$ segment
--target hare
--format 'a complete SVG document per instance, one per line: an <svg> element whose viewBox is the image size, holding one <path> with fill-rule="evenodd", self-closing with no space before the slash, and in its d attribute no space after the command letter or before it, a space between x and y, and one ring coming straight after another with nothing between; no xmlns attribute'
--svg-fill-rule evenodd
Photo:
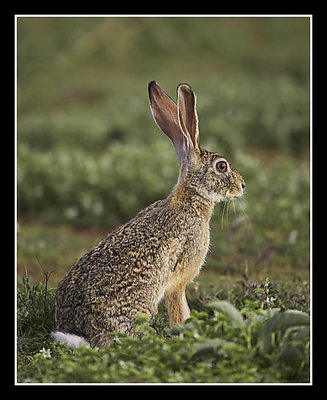
<svg viewBox="0 0 327 400"><path fill-rule="evenodd" d="M57 331L53 335L58 341L66 341L68 346L75 347L84 344L102 348L110 344L113 339L108 336L108 332L119 331L128 335L133 335L135 318L140 313L156 315L158 304L164 297L168 311L170 326L175 327L191 315L185 294L185 288L199 273L204 262L209 246L209 224L215 203L241 197L246 183L239 173L226 158L201 148L199 142L198 116L196 110L196 97L190 85L184 83L177 86L177 105L161 88L154 80L148 85L151 112L156 123L173 143L180 166L178 180L169 196L164 200L160 200L140 211L133 219L109 234L96 246L79 259L59 284L56 295L56 323Z"/></svg>

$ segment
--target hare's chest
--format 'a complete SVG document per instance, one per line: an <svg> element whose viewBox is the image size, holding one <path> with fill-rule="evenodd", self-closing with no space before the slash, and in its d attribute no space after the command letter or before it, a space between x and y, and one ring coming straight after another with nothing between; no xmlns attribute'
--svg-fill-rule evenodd
<svg viewBox="0 0 327 400"><path fill-rule="evenodd" d="M204 264L209 247L210 241L210 237L209 228L204 227L199 235L190 236L188 239L189 243L186 244L185 249L185 261L183 266L186 271L189 269L191 274L194 274L192 279L199 273L202 266Z"/></svg>
<svg viewBox="0 0 327 400"><path fill-rule="evenodd" d="M171 267L172 276L172 280L187 284L193 280L199 273L204 262L209 248L210 238L209 226L200 226L198 230L187 235L185 242L177 259Z"/></svg>

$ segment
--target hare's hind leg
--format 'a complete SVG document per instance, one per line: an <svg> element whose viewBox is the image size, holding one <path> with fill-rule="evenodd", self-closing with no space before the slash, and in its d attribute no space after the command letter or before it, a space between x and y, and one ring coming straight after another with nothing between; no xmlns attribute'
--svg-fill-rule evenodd
<svg viewBox="0 0 327 400"><path fill-rule="evenodd" d="M190 317L190 310L186 300L185 291L185 287L179 288L165 293L165 301L169 316L170 327L174 327L178 325L185 320Z"/></svg>

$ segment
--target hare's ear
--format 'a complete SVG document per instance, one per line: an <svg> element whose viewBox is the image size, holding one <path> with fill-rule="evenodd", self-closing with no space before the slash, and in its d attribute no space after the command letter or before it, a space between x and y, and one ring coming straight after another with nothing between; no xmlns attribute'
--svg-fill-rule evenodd
<svg viewBox="0 0 327 400"><path fill-rule="evenodd" d="M198 118L196 110L196 97L190 85L183 83L178 86L177 91L177 95L178 115L180 126L184 133L190 137L193 147L196 151L200 151L199 144L199 139Z"/></svg>
<svg viewBox="0 0 327 400"><path fill-rule="evenodd" d="M173 143L179 163L181 164L186 155L188 146L188 139L180 128L177 107L175 103L161 88L155 81L151 81L148 87L151 111L154 119L159 128L166 134Z"/></svg>

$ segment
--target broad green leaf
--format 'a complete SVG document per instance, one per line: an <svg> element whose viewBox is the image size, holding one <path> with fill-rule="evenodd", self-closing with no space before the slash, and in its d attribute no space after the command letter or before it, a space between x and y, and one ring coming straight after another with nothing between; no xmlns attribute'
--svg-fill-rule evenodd
<svg viewBox="0 0 327 400"><path fill-rule="evenodd" d="M220 312L226 316L232 321L239 327L243 327L244 325L244 321L242 315L230 302L222 300L215 300L205 304L209 307L215 310Z"/></svg>
<svg viewBox="0 0 327 400"><path fill-rule="evenodd" d="M288 329L297 327L302 330L303 327L310 325L310 318L307 314L297 310L286 310L288 311L276 313L264 323L260 329L259 334L259 338L261 341L261 347L264 352L270 352L273 346L273 340L282 338L285 333Z"/></svg>

